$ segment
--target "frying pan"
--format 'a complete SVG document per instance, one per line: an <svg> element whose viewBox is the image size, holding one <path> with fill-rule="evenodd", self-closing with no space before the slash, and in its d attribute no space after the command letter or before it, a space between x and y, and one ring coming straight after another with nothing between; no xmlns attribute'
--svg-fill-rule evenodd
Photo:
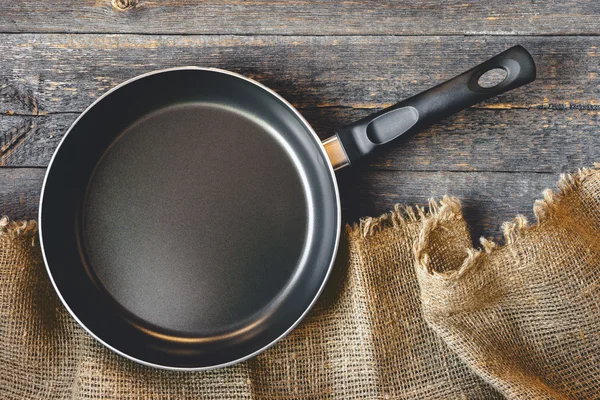
<svg viewBox="0 0 600 400"><path fill-rule="evenodd" d="M309 311L324 287L333 264L340 236L340 203L334 170L352 163L398 137L412 134L447 116L491 97L535 80L535 66L529 53L518 45L451 80L343 128L322 143L297 110L276 93L257 82L231 72L209 68L184 67L153 72L133 78L104 94L77 118L54 153L43 183L39 214L41 247L49 276L63 304L82 327L103 344L119 354L146 365L168 369L201 370L231 365L260 353L290 332ZM495 69L505 71L505 79L490 88L480 85L480 76Z"/></svg>

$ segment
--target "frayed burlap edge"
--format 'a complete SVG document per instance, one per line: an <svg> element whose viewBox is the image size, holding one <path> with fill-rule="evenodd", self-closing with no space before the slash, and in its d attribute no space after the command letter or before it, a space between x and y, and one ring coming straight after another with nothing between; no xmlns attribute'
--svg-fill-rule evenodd
<svg viewBox="0 0 600 400"><path fill-rule="evenodd" d="M0 218L0 236L8 238L10 240L20 237L28 236L32 237L32 245L36 245L37 234L38 230L38 226L37 221L33 220L11 221L7 216L3 216L5 217Z"/></svg>
<svg viewBox="0 0 600 400"><path fill-rule="evenodd" d="M427 210L422 206L405 206L398 204L395 205L393 211L384 214L378 217L367 217L363 218L357 223L346 225L346 232L349 237L354 238L367 238L387 228L399 228L409 223L420 222L427 220L442 220L462 217L460 201L456 198L445 195L441 200L429 199Z"/></svg>
<svg viewBox="0 0 600 400"><path fill-rule="evenodd" d="M353 239L367 238L386 228L399 228L411 223L422 223L421 229L413 249L417 268L424 270L432 278L447 281L454 281L476 266L481 257L494 251L500 250L513 243L529 232L538 228L554 217L554 212L562 200L575 190L589 177L600 172L600 163L594 163L593 168L583 168L572 174L561 174L557 184L557 190L547 189L543 191L543 198L535 201L533 207L533 212L537 222L532 225L524 215L516 215L513 220L502 223L504 241L502 245L484 237L480 238L481 248L465 248L466 256L464 261L460 267L439 273L433 268L429 254L427 250L432 231L441 225L455 221L463 221L461 202L456 198L446 195L440 200L430 199L428 203L428 210L421 206L403 206L398 204L394 206L394 210L377 217L369 217L363 218L357 223L346 226L346 234Z"/></svg>

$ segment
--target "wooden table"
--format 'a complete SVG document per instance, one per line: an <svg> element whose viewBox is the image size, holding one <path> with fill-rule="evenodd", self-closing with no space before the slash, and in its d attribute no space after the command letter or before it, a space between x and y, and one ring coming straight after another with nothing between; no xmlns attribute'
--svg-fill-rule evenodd
<svg viewBox="0 0 600 400"><path fill-rule="evenodd" d="M279 92L299 108L323 139L335 128L448 79L514 44L522 44L533 54L538 66L538 80L533 84L474 107L338 175L346 221L356 221L360 216L381 214L397 203L425 203L427 199L448 193L460 197L475 235L500 236L500 224L518 213L531 214L532 204L545 188L554 186L559 174L600 161L600 1L517 0L490 2L424 0L420 1L320 0L293 1L191 0L151 1L141 0L23 1L0 0L0 211L14 219L36 218L40 187L49 158L70 124L92 101L118 83L146 71L182 65L200 65L233 70L259 80Z"/></svg>

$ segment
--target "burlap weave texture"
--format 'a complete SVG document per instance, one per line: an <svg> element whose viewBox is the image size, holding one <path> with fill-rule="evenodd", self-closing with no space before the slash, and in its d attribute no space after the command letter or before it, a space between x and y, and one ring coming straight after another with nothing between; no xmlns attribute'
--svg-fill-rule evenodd
<svg viewBox="0 0 600 400"><path fill-rule="evenodd" d="M221 370L189 373L169 372L141 366L111 353L92 339L70 317L54 293L43 266L34 222L0 222L0 399L275 399L380 399L419 399L558 398L591 399L600 397L600 170L586 170L560 180L558 193L548 192L533 208L539 222L531 227L522 216L505 225L506 244L499 246L484 239L481 250L475 250L457 200L449 197L430 203L428 212L420 208L399 208L379 218L368 218L347 230L338 259L327 289L307 319L283 341L252 360Z"/></svg>

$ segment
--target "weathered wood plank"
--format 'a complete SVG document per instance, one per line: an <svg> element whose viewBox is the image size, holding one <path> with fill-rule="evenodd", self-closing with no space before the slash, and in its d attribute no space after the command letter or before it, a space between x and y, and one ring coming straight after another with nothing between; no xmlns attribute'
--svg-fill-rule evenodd
<svg viewBox="0 0 600 400"><path fill-rule="evenodd" d="M447 170L454 171L559 172L570 171L600 160L600 112L581 110L558 111L554 110L472 110L462 113L411 138L392 145L358 165L362 169L433 171ZM77 117L76 113L36 116L0 115L0 166L43 167L47 165L54 150L71 123ZM322 138L329 136L336 127L367 115L372 110L328 107L303 109L305 116Z"/></svg>
<svg viewBox="0 0 600 400"><path fill-rule="evenodd" d="M465 214L472 228L473 236L477 239L480 235L499 237L501 223L511 219L519 213L531 216L532 205L534 200L541 197L543 189L554 186L558 177L554 174L537 173L440 172L388 171L362 171L358 169L341 170L338 175L345 221L352 222L365 215L378 215L391 209L395 203L412 204L426 204L430 197L439 198L445 194L449 194L459 197L465 206ZM38 168L0 168L0 213L14 219L29 218L36 218L40 191L43 179L44 169Z"/></svg>
<svg viewBox="0 0 600 400"><path fill-rule="evenodd" d="M37 168L0 168L0 214L9 216L12 219L33 219L37 218L40 193L44 176L45 169Z"/></svg>
<svg viewBox="0 0 600 400"><path fill-rule="evenodd" d="M364 171L353 169L339 171L338 178L345 221L355 221L364 216L377 216L392 209L393 205L398 203L407 205L418 204L426 204L429 198L440 198L447 193L461 199L465 216L471 228L472 236L476 242L480 236L502 238L501 224L506 221L511 221L516 214L524 214L534 223L532 208L534 200L542 197L542 193L545 188L554 188L558 178L556 174L536 173L424 172L404 171Z"/></svg>
<svg viewBox="0 0 600 400"><path fill-rule="evenodd" d="M255 78L273 88L300 108L337 106L364 109L384 107L452 77L514 44L521 43L533 53L538 67L538 79L532 84L489 101L479 107L496 109L511 108L579 108L598 111L600 107L600 37L364 37L231 36L78 35L0 34L0 64L3 68L0 78L0 114L20 113L31 114L80 111L111 87L138 74L157 69L185 65L197 65L230 69Z"/></svg>
<svg viewBox="0 0 600 400"><path fill-rule="evenodd" d="M444 171L557 172L571 171L600 160L600 111L574 110L565 111L534 109L524 110L502 110L470 109L450 118L406 140L401 140L384 148L377 154L360 162L360 168L381 170ZM323 138L327 137L336 127L367 115L372 110L330 109L303 110L308 120Z"/></svg>
<svg viewBox="0 0 600 400"><path fill-rule="evenodd" d="M79 112L109 88L130 77L149 70L185 64L195 64L232 69L252 76L273 87L297 105L321 135L326 136L335 128L444 80L514 43L522 42L534 53L538 64L538 80L531 85L478 106L485 113L467 112L372 160L370 165L376 168L438 170L560 171L597 160L598 146L597 136L600 89L597 45L600 38L488 38L483 43L480 39L375 37L196 37L68 35L0 35L0 63L4 68L0 80L0 126L2 153L1 163L8 166L45 166L60 136ZM567 109L567 114L545 109Z"/></svg>
<svg viewBox="0 0 600 400"><path fill-rule="evenodd" d="M29 167L45 167L49 162L53 152L71 124L79 114L75 113L57 114L42 116L0 115L0 167L8 166Z"/></svg>
<svg viewBox="0 0 600 400"><path fill-rule="evenodd" d="M441 2L436 0L412 1L383 1L375 2L367 0L340 1L272 0L268 1L218 0L199 1L185 0L161 1L139 0L86 0L75 2L64 0L55 0L51 2L1 0L0 5L0 32L84 32L232 34L378 34L382 35L471 34L600 34L600 4L596 1L581 0L569 1L547 1L515 0L507 2L485 2L454 0Z"/></svg>

